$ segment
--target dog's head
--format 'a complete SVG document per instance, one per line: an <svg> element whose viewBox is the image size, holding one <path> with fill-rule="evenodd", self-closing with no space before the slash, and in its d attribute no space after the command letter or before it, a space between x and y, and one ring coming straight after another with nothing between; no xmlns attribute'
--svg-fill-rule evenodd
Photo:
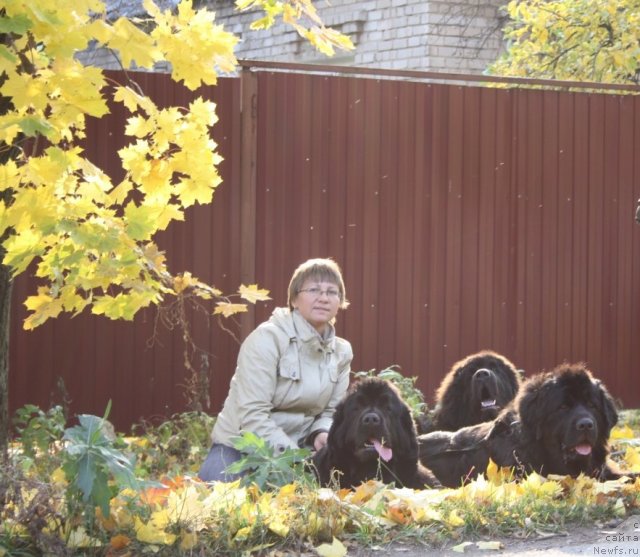
<svg viewBox="0 0 640 557"><path fill-rule="evenodd" d="M582 471L587 472L604 457L610 432L619 417L611 397L603 384L594 378L584 364L566 365L560 366L553 371L535 376L524 384L517 405L523 431L545 453L543 459L548 473L576 473Z"/></svg>
<svg viewBox="0 0 640 557"><path fill-rule="evenodd" d="M329 437L329 442L337 451L350 453L361 462L379 459L389 462L398 454L403 458L417 455L417 447L415 427L408 407L395 387L387 381L377 378L367 378L352 385L346 397L337 407Z"/></svg>
<svg viewBox="0 0 640 557"><path fill-rule="evenodd" d="M506 358L492 351L483 351L465 358L454 365L448 381L441 386L440 394L443 398L448 397L452 399L456 398L460 407L459 412L465 412L468 417L467 423L459 425L468 425L493 420L498 414L515 396L520 386L520 374Z"/></svg>

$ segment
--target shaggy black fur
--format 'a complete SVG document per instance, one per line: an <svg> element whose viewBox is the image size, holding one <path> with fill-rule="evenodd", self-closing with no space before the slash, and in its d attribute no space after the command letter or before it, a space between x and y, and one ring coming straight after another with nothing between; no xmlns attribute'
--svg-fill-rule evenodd
<svg viewBox="0 0 640 557"><path fill-rule="evenodd" d="M433 430L455 431L467 426L493 420L504 407L515 397L521 382L520 374L509 360L496 352L485 350L469 356L454 364L441 383L436 393L436 403L433 421Z"/></svg>
<svg viewBox="0 0 640 557"><path fill-rule="evenodd" d="M448 431L436 431L418 436L420 462L430 469L444 486L457 488L485 472L490 459L501 467L512 467L518 464L514 455L519 433L519 425L516 414L510 409L506 409L493 421L465 427L454 432Z"/></svg>
<svg viewBox="0 0 640 557"><path fill-rule="evenodd" d="M515 403L520 423L520 432L514 456L526 472L534 471L544 474L570 475L575 477L581 473L604 480L619 478L622 474L608 458L608 440L611 429L617 423L618 415L612 398L603 384L593 376L584 364L564 364L549 372L537 374L525 382Z"/></svg>
<svg viewBox="0 0 640 557"><path fill-rule="evenodd" d="M409 409L398 391L390 382L377 378L367 378L354 384L336 410L326 446L316 453L312 458L320 483L328 486L334 477L341 487L354 487L367 480L377 478L384 482L412 488L421 488L440 485L433 474L419 463L415 426Z"/></svg>

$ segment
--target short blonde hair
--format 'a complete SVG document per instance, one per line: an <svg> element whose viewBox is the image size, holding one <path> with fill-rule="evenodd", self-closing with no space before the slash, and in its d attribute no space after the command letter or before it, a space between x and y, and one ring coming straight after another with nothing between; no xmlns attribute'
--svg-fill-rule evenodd
<svg viewBox="0 0 640 557"><path fill-rule="evenodd" d="M333 283L338 287L340 294L340 309L346 309L349 304L346 298L346 292L341 270L337 263L333 260L329 258L315 258L310 259L299 265L293 274L289 284L288 293L288 304L290 309L294 309L292 304L307 280L312 279L321 282L329 282Z"/></svg>

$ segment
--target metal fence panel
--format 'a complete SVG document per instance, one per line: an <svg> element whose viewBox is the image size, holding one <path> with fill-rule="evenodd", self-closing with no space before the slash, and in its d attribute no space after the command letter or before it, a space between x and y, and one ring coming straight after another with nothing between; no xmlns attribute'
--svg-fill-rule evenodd
<svg viewBox="0 0 640 557"><path fill-rule="evenodd" d="M633 222L634 201L640 196L640 106L638 96L477 86L275 71L245 72L242 78L222 79L217 87L198 92L216 100L220 121L213 132L225 161L221 167L223 181L211 206L189 209L186 222L173 225L160 239L173 271L187 270L227 292L254 281L271 290L274 299L250 312L236 333L245 334L286 301L286 287L293 269L307 257L333 256L344 269L350 308L339 316L338 332L354 344L356 371L398 365L406 375L415 376L428 401L448 368L459 358L486 347L501 352L530 374L565 361L585 361L627 407L640 405L635 365L640 357L640 251L640 227ZM59 318L30 333L21 330L22 302L36 281L21 276L16 282L12 317L10 395L13 410L29 401L45 407L62 397L58 379L62 377L73 412L100 414L111 398L113 422L122 429L142 418L166 416L185 408L181 333L162 330L152 309L141 313L132 323L114 323L87 315ZM219 411L235 366L238 344L203 313L193 312L193 335L198 345L210 355L211 413ZM123 110L118 108L108 119L91 125L101 140L86 147L90 158L118 178L116 151L122 144ZM191 97L161 74L135 76L159 103L187 104Z"/></svg>

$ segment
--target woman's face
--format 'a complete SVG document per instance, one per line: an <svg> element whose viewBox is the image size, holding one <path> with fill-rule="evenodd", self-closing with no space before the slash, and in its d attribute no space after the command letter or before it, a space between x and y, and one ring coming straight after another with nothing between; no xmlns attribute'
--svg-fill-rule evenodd
<svg viewBox="0 0 640 557"><path fill-rule="evenodd" d="M293 301L292 304L309 323L322 335L326 329L327 325L337 314L340 304L340 290L336 283L307 279Z"/></svg>

